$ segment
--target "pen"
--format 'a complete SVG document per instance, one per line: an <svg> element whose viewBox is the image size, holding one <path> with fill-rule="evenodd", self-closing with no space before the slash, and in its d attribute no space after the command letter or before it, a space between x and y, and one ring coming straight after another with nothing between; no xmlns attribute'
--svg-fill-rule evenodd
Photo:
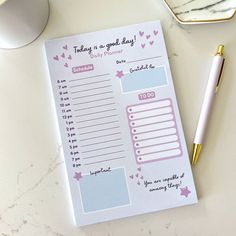
<svg viewBox="0 0 236 236"><path fill-rule="evenodd" d="M215 95L217 92L220 84L222 71L223 70L224 62L225 60L223 56L224 52L224 45L219 45L216 53L213 59L211 70L209 76L208 84L207 85L203 102L201 109L200 115L194 140L193 146L192 161L192 165L196 164L200 154L202 148L203 142L204 137L208 120L210 115L211 109Z"/></svg>

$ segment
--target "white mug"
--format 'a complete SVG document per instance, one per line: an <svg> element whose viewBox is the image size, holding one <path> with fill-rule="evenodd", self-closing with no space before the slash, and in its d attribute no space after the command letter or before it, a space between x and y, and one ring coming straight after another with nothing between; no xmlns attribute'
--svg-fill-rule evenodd
<svg viewBox="0 0 236 236"><path fill-rule="evenodd" d="M45 27L47 23L49 15L49 4L48 0L0 0L0 48L17 48L25 45L31 42L38 37Z"/></svg>

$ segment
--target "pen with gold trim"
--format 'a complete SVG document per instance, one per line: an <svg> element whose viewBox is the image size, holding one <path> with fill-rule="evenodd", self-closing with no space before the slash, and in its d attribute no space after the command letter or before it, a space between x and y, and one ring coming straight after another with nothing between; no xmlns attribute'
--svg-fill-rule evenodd
<svg viewBox="0 0 236 236"><path fill-rule="evenodd" d="M192 158L192 165L195 165L199 157L202 147L206 129L214 98L218 90L221 78L221 76L225 60L223 55L224 53L224 47L223 45L219 45L216 53L213 59L211 70L209 75L209 79L207 85L203 102L201 109L200 115L194 140Z"/></svg>

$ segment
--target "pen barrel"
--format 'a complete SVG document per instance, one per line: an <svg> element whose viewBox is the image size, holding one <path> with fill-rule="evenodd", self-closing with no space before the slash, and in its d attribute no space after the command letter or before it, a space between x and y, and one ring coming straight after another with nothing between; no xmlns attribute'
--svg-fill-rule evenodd
<svg viewBox="0 0 236 236"><path fill-rule="evenodd" d="M194 141L195 144L202 144L204 140L205 132L207 127L207 123L211 112L211 108L213 103L213 101L215 94L217 83L219 79L222 65L223 61L223 57L218 55L216 55L213 59L212 65L209 77L202 106L195 136Z"/></svg>

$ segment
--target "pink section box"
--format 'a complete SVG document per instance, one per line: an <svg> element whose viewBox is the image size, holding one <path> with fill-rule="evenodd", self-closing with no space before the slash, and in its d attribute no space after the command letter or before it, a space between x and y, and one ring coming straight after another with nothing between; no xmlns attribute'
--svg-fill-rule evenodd
<svg viewBox="0 0 236 236"><path fill-rule="evenodd" d="M179 157L182 155L182 150L178 130L176 123L175 115L171 99L167 98L167 99L158 100L139 104L130 105L126 107L126 111L129 124L129 127L133 145L135 157L138 164L148 163L150 162L169 159Z"/></svg>
<svg viewBox="0 0 236 236"><path fill-rule="evenodd" d="M83 65L77 66L72 68L72 72L75 73L80 73L94 70L94 68L93 64L85 64L87 65Z"/></svg>

